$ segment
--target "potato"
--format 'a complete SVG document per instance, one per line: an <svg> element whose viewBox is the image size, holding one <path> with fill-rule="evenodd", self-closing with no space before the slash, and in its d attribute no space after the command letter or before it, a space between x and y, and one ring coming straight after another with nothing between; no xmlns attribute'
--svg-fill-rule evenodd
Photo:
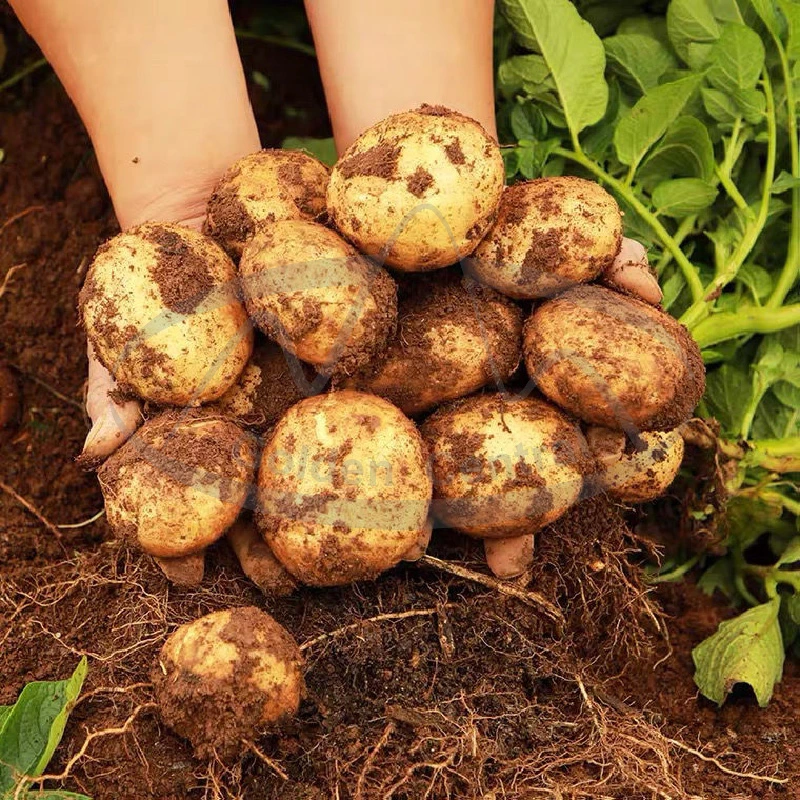
<svg viewBox="0 0 800 800"><path fill-rule="evenodd" d="M389 274L358 253L335 233L321 225L301 220L286 220L275 224L257 234L245 247L240 264L246 307L256 325L287 350L325 374L348 374L367 363L384 349L396 326L396 286Z"/></svg>
<svg viewBox="0 0 800 800"><path fill-rule="evenodd" d="M532 533L558 518L580 498L584 475L590 470L591 460L585 440L576 423L544 400L532 397L508 399L499 394L484 394L456 401L440 408L422 424L421 432L431 454L433 466L434 490L433 514L445 525L479 538L507 538Z"/></svg>
<svg viewBox="0 0 800 800"><path fill-rule="evenodd" d="M258 339L255 344L252 355L236 383L217 401L208 407L234 420L239 424L263 433L274 425L290 407L308 395L316 377L313 371L282 350L278 344L265 339Z"/></svg>
<svg viewBox="0 0 800 800"><path fill-rule="evenodd" d="M257 455L255 439L231 421L202 412L169 411L150 419L98 469L98 476L105 501L108 522L117 535L151 555L163 558L177 558L198 552L220 538L237 517L253 481Z"/></svg>
<svg viewBox="0 0 800 800"><path fill-rule="evenodd" d="M252 347L252 330L238 295L234 264L216 243L196 231L177 225L162 223L147 223L121 233L100 247L90 268L79 299L83 323L98 359L115 376L120 392L163 405L194 406L217 399L234 383L248 360Z"/></svg>
<svg viewBox="0 0 800 800"><path fill-rule="evenodd" d="M333 168L327 193L328 214L342 234L360 250L388 265L404 271L424 271L453 264L471 253L494 219L504 184L504 166L497 144L475 120L438 106L423 105L418 109L390 116L367 130L349 147Z"/></svg>
<svg viewBox="0 0 800 800"><path fill-rule="evenodd" d="M179 735L189 739L198 758L233 758L244 750L246 743L297 713L304 690L301 653L293 637L268 614L254 607L239 607L212 613L181 626L165 641L154 676L155 695L163 721Z"/></svg>
<svg viewBox="0 0 800 800"><path fill-rule="evenodd" d="M487 384L507 381L517 368L521 357L522 312L513 302L462 275L455 270L444 270L409 281L401 289L398 312L398 331L384 355L344 385L377 394L393 402L405 413L413 416L431 409L445 401L468 395Z"/></svg>
<svg viewBox="0 0 800 800"><path fill-rule="evenodd" d="M672 429L688 419L703 393L705 384L704 368L699 348L686 329L665 312L637 299L597 286L580 286L540 305L526 323L524 333L524 356L529 375L549 399L586 422L627 431Z"/></svg>
<svg viewBox="0 0 800 800"><path fill-rule="evenodd" d="M258 477L258 526L276 556L293 576L303 583L319 586L339 585L374 577L398 563L419 541L424 531L431 497L431 483L424 446L414 424L389 402L371 395L347 390L309 398L292 407L276 426L263 451Z"/></svg>
<svg viewBox="0 0 800 800"><path fill-rule="evenodd" d="M205 549L201 551L177 558L165 558L153 557L155 562L169 582L178 586L195 588L201 585L204 577L205 567Z"/></svg>
<svg viewBox="0 0 800 800"><path fill-rule="evenodd" d="M589 447L597 462L596 484L620 501L636 503L651 500L665 493L677 474L682 462L684 451L684 440L678 430L645 432L639 434L633 442L627 440L623 432L594 426L587 430L586 436Z"/></svg>
<svg viewBox="0 0 800 800"><path fill-rule="evenodd" d="M596 279L614 260L622 243L622 216L615 199L597 183L572 176L562 176L521 182L505 189L494 226L479 245L470 261L470 271L476 279L513 298L531 298L550 297L571 286Z"/></svg>
<svg viewBox="0 0 800 800"><path fill-rule="evenodd" d="M329 177L329 169L316 159L297 150L265 149L239 159L225 173L215 187L208 204L204 232L216 239L232 257L239 258L246 242L258 230L276 221L287 219L301 219L316 220L324 215L326 206L325 198Z"/></svg>
<svg viewBox="0 0 800 800"><path fill-rule="evenodd" d="M227 532L226 536L245 574L262 592L272 597L288 595L296 590L297 583L276 558L267 544L261 536L252 519L238 519Z"/></svg>

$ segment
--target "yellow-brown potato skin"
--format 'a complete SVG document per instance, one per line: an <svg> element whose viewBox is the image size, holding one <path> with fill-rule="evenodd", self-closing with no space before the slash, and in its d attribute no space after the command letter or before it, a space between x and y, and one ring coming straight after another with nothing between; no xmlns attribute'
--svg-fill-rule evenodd
<svg viewBox="0 0 800 800"><path fill-rule="evenodd" d="M276 557L299 582L319 586L333 586L373 577L397 564L419 540L425 524L432 493L425 448L416 428L396 407L376 396L346 390L305 400L292 407L276 426L263 451L258 477L258 525Z"/></svg>
<svg viewBox="0 0 800 800"><path fill-rule="evenodd" d="M246 243L259 229L284 219L320 219L325 213L325 199L330 170L316 159L301 151L276 149L265 149L239 159L225 173L216 186L208 203L204 232L216 239L233 258L239 258Z"/></svg>
<svg viewBox="0 0 800 800"><path fill-rule="evenodd" d="M293 637L268 614L254 607L239 607L212 613L181 626L168 638L161 651L158 666L154 671L155 692L162 718L176 733L189 739L198 757L205 758L215 755L225 758L238 754L245 748L244 740L251 740L297 712L304 690L301 653Z"/></svg>
<svg viewBox="0 0 800 800"><path fill-rule="evenodd" d="M433 514L446 525L478 538L505 538L532 533L558 518L579 499L585 474L592 464L586 443L576 423L548 402L534 397L505 399L499 394L477 395L445 405L426 420L420 428L432 458L434 485Z"/></svg>
<svg viewBox="0 0 800 800"><path fill-rule="evenodd" d="M231 421L202 412L173 412L163 413L149 420L98 469L98 476L105 501L108 522L117 535L151 555L163 558L178 558L198 552L220 538L237 517L253 482L257 456L255 439Z"/></svg>
<svg viewBox="0 0 800 800"><path fill-rule="evenodd" d="M240 267L245 302L249 315L260 329L286 349L321 372L349 374L382 352L396 325L396 286L389 274L357 252L333 231L316 223L300 220L284 220L261 231L249 242L242 256Z"/></svg>
<svg viewBox="0 0 800 800"><path fill-rule="evenodd" d="M121 391L161 405L194 406L217 399L234 383L247 362L252 349L252 330L239 297L235 266L216 242L189 228L167 223L146 223L123 232L100 247L90 267L79 300L85 330L99 360L113 374Z"/></svg>
<svg viewBox="0 0 800 800"><path fill-rule="evenodd" d="M573 285L593 280L612 264L622 242L622 216L615 199L597 183L572 176L562 176L525 181L506 188L500 203L496 222L477 248L470 262L470 272L480 281L511 297L532 299L551 296Z"/></svg>
<svg viewBox="0 0 800 800"><path fill-rule="evenodd" d="M424 271L453 264L471 253L494 219L505 180L504 166L498 145L476 121L438 106L423 106L415 110L392 115L368 129L346 150L332 171L327 193L328 214L342 234L360 250L387 265L403 271Z"/></svg>
<svg viewBox="0 0 800 800"><path fill-rule="evenodd" d="M544 395L558 405L586 422L627 431L672 429L688 419L704 391L705 375L699 348L686 329L665 312L641 301L598 286L579 286L539 305L525 324L523 347L527 371Z"/></svg>

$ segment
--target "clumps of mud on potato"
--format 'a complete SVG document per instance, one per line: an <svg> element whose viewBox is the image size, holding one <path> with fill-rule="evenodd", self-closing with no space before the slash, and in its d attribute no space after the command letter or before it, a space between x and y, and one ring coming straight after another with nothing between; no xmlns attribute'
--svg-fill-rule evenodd
<svg viewBox="0 0 800 800"><path fill-rule="evenodd" d="M475 120L439 106L424 105L415 110L392 115L366 130L345 152L333 168L327 192L328 213L338 230L361 251L396 269L404 271L424 271L453 264L471 253L494 219L505 181L504 166L498 145Z"/></svg>
<svg viewBox="0 0 800 800"><path fill-rule="evenodd" d="M159 405L195 406L217 399L236 381L252 351L252 329L238 294L235 265L214 241L191 229L169 223L146 223L119 234L100 247L90 267L79 298L82 321L97 358L112 374L122 395L134 395Z"/></svg>
<svg viewBox="0 0 800 800"><path fill-rule="evenodd" d="M158 665L153 671L155 694L162 720L173 730L190 741L198 758L232 759L246 749L246 742L279 725L297 713L304 690L301 653L293 637L268 614L254 607L238 607L209 614L179 627L166 641L161 651Z"/></svg>
<svg viewBox="0 0 800 800"><path fill-rule="evenodd" d="M258 502L257 525L276 557L299 582L317 586L334 586L374 577L397 564L423 539L431 496L431 481L424 444L414 424L389 402L372 395L347 390L305 399L291 408L274 429L263 450L258 477Z"/></svg>
<svg viewBox="0 0 800 800"><path fill-rule="evenodd" d="M533 397L507 399L497 393L474 396L445 405L432 414L421 426L421 432L431 454L434 484L433 514L445 525L477 538L507 538L532 533L558 518L578 500L581 494L584 475L589 473L592 463L586 442L576 422L546 401Z"/></svg>
<svg viewBox="0 0 800 800"><path fill-rule="evenodd" d="M552 296L576 284L592 281L613 263L622 243L622 215L614 198L595 182L572 176L562 176L521 182L505 188L495 224L478 246L469 265L471 274L478 280L513 298L528 299Z"/></svg>
<svg viewBox="0 0 800 800"><path fill-rule="evenodd" d="M324 216L326 207L326 193L329 177L329 169L316 159L300 151L277 149L265 149L241 158L228 169L217 184L208 203L204 231L218 241L232 257L239 258L246 243L257 231L274 222L286 219L318 220Z"/></svg>
<svg viewBox="0 0 800 800"><path fill-rule="evenodd" d="M284 348L322 373L350 374L381 353L395 329L397 309L396 284L386 272L354 249L334 232L322 225L302 220L284 220L268 227L256 235L245 248L239 265L247 311L257 326Z"/></svg>
<svg viewBox="0 0 800 800"><path fill-rule="evenodd" d="M110 526L119 537L149 554L160 558L173 559L197 553L221 537L238 516L253 482L257 457L256 439L231 421L203 411L185 412L168 410L146 421L138 431L97 470Z"/></svg>
<svg viewBox="0 0 800 800"><path fill-rule="evenodd" d="M689 419L705 389L705 372L699 348L686 329L667 313L644 302L599 286L590 285L573 288L537 307L524 326L524 356L528 373L543 394L562 408L589 423L634 433L643 430L670 430Z"/></svg>
<svg viewBox="0 0 800 800"><path fill-rule="evenodd" d="M408 416L418 415L444 402L471 394L487 384L501 385L511 377L520 363L523 311L512 301L464 276L456 269L439 271L401 282L398 309L398 330L383 356L344 384L382 396L398 406Z"/></svg>

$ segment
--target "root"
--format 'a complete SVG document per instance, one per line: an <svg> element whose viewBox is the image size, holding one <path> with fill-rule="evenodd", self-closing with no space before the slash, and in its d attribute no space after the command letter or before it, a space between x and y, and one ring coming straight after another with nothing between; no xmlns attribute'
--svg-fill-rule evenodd
<svg viewBox="0 0 800 800"><path fill-rule="evenodd" d="M286 773L277 762L270 758L259 749L253 742L243 740L243 744L285 782L289 779Z"/></svg>
<svg viewBox="0 0 800 800"><path fill-rule="evenodd" d="M9 268L0 287L0 300L4 296L11 278L12 278L14 274L24 268L28 264L22 264L16 265Z"/></svg>
<svg viewBox="0 0 800 800"><path fill-rule="evenodd" d="M62 534L55 525L51 522L29 501L20 495L11 487L0 480L0 488L9 495L17 502L33 515L52 533L60 543L62 539Z"/></svg>

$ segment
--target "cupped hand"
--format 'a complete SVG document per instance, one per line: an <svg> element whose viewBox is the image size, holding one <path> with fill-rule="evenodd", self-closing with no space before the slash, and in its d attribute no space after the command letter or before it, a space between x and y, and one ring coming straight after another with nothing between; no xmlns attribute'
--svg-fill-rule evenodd
<svg viewBox="0 0 800 800"><path fill-rule="evenodd" d="M637 241L625 237L615 260L601 277L601 282L613 289L625 291L653 305L659 305L663 296L657 280L650 268L645 247ZM523 574L529 567L533 559L534 543L534 534L527 534L522 536L502 539L484 539L484 550L488 567L498 578L511 578Z"/></svg>

